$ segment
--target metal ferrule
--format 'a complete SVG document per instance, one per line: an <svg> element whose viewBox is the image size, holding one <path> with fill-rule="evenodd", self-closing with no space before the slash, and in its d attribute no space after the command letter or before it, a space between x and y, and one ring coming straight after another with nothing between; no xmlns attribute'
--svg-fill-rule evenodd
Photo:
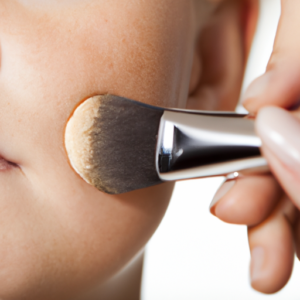
<svg viewBox="0 0 300 300"><path fill-rule="evenodd" d="M161 119L159 130L156 154L156 166L157 172L161 180L166 181L171 181L192 178L226 175L236 172L243 173L251 173L262 172L268 170L266 160L261 156L260 152L261 140L255 133L253 120L249 119L244 115L222 112L204 112L178 111L165 111Z"/></svg>

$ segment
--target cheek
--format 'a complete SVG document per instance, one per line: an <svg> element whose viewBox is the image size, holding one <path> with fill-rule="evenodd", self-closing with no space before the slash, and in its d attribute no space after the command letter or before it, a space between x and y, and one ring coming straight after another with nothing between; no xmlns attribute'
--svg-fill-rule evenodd
<svg viewBox="0 0 300 300"><path fill-rule="evenodd" d="M44 252L42 257L52 257L43 263L43 269L33 270L38 273L48 271L48 280L56 282L57 289L74 289L74 285L79 289L85 289L86 285L99 284L118 271L141 250L154 232L162 218L167 207L173 188L173 184L154 187L146 190L133 192L126 195L115 196L99 195L97 191L78 190L72 199L68 194L66 199L61 199L63 192L57 191L58 196L57 203L52 203L45 215L51 218L47 224L44 220L42 226L50 228L54 233L43 239L47 245L57 245ZM63 262L58 265L62 258Z"/></svg>
<svg viewBox="0 0 300 300"><path fill-rule="evenodd" d="M48 11L42 14L7 5L7 11L0 23L0 39L2 50L2 61L0 79L0 151L7 159L20 164L27 179L27 185L31 187L34 194L18 192L15 199L30 198L28 209L35 217L28 219L28 233L18 229L24 245L31 243L40 247L19 251L21 259L11 251L11 259L18 257L15 261L20 263L26 256L32 268L29 273L47 276L55 282L65 286L73 281L84 282L92 278L104 278L124 265L135 253L141 249L157 227L165 211L173 189L173 184L167 184L118 196L111 196L102 194L81 180L69 166L64 147L63 138L66 121L76 105L83 99L95 94L111 93L153 104L178 107L188 92L188 79L183 79L189 71L192 40L189 30L190 6L182 4L176 6L169 0L157 11L158 1L149 2L148 12L132 1L121 1L100 8L99 1L92 1L91 9L64 10L52 15ZM15 224L17 229L20 219L7 219L6 224ZM10 202L11 212L18 212L18 205ZM17 183L12 181L11 189L18 189ZM12 239L12 244L19 246L19 242ZM25 212L21 218L27 218ZM6 233L0 229L0 235ZM4 197L9 198L10 192ZM75 280L73 275L78 274Z"/></svg>
<svg viewBox="0 0 300 300"><path fill-rule="evenodd" d="M150 188L121 195L113 196L102 194L94 190L84 191L84 197L76 196L65 200L55 204L57 212L58 219L62 220L64 229L68 242L71 246L73 258L74 260L78 255L85 256L84 261L81 266L76 266L88 272L92 270L99 275L104 276L117 270L142 248L156 229L164 214L173 190L173 184L166 184Z"/></svg>
<svg viewBox="0 0 300 300"><path fill-rule="evenodd" d="M0 123L11 124L14 131L25 148L14 147L15 157L24 157L23 166L29 160L34 161L39 156L43 161L56 162L65 155L63 147L63 134L66 121L76 105L83 99L95 94L112 93L160 106L183 106L188 93L188 82L192 58L190 54L193 47L191 24L191 5L187 4L173 5L169 0L163 5L157 5L156 1L147 5L147 9L134 5L134 1L130 1L124 5L124 1L118 1L114 6L110 1L101 3L94 1L89 10L63 10L56 14L46 13L41 14L20 10L17 20L5 19L0 27L0 33L2 37L2 78L0 82L2 111ZM45 147L54 152L46 157ZM14 144L10 132L4 133ZM5 22L11 22L10 27L6 26ZM13 15L12 11L8 11L8 15ZM14 117L10 114L14 110Z"/></svg>
<svg viewBox="0 0 300 300"><path fill-rule="evenodd" d="M1 244L0 251L1 262L0 267L0 297L18 299L25 294L31 295L36 289L38 285L41 291L47 291L47 286L54 284L56 292L84 290L88 286L95 283L99 284L120 269L135 255L142 249L157 227L164 214L173 190L173 184L165 184L121 195L112 196L101 193L70 174L64 177L50 169L50 175L24 177L18 169L7 174L0 174L0 240ZM6 277L12 279L7 282Z"/></svg>

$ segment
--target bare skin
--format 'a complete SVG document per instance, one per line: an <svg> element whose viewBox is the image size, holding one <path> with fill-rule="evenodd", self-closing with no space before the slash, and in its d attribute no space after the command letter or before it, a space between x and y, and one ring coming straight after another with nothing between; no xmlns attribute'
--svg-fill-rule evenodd
<svg viewBox="0 0 300 300"><path fill-rule="evenodd" d="M6 0L0 2L0 42L1 48L0 95L0 245L0 299L70 299L88 293L93 300L93 291L105 296L118 285L120 293L109 299L124 299L128 285L137 290L142 260L137 258L162 219L172 194L173 183L166 184L117 196L103 194L83 181L71 168L64 148L63 137L65 125L75 106L83 99L93 95L109 93L119 95L155 105L209 109L233 109L238 99L246 58L245 42L249 36L240 27L242 1L195 2L191 0L180 1L104 0ZM122 283L128 276L134 279L127 285ZM135 257L134 267L124 268ZM232 63L227 63L231 57L235 58ZM255 11L251 4L247 9ZM213 69L216 76L208 72Z"/></svg>

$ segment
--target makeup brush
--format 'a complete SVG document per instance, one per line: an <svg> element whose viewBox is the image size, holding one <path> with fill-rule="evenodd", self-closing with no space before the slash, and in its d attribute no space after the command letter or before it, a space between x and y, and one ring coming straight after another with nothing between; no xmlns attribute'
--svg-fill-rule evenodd
<svg viewBox="0 0 300 300"><path fill-rule="evenodd" d="M224 112L215 112L169 109L148 105L132 100L112 95L90 97L77 107L67 124L65 134L65 146L71 164L75 171L87 182L101 191L111 194L118 194L155 185L167 181L174 181L184 179L213 176L227 175L234 172L248 173L267 170L267 163L260 153L261 140L255 134L253 120L247 119L246 115Z"/></svg>

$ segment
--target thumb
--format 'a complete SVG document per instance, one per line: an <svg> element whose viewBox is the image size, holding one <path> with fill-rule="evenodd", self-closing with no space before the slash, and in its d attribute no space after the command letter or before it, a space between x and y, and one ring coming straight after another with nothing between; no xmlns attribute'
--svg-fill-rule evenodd
<svg viewBox="0 0 300 300"><path fill-rule="evenodd" d="M276 35L273 51L268 64L267 69L265 74L255 80L248 88L243 98L243 103L246 109L252 113L256 113L261 107L268 105L274 105L290 109L299 103L300 95L300 36L300 1L290 0L281 0L281 15Z"/></svg>
<svg viewBox="0 0 300 300"><path fill-rule="evenodd" d="M298 112L291 113L281 108L271 106L262 108L259 112L256 121L256 129L258 134L262 140L262 151L270 166L272 172L295 205L300 209L300 113Z"/></svg>

